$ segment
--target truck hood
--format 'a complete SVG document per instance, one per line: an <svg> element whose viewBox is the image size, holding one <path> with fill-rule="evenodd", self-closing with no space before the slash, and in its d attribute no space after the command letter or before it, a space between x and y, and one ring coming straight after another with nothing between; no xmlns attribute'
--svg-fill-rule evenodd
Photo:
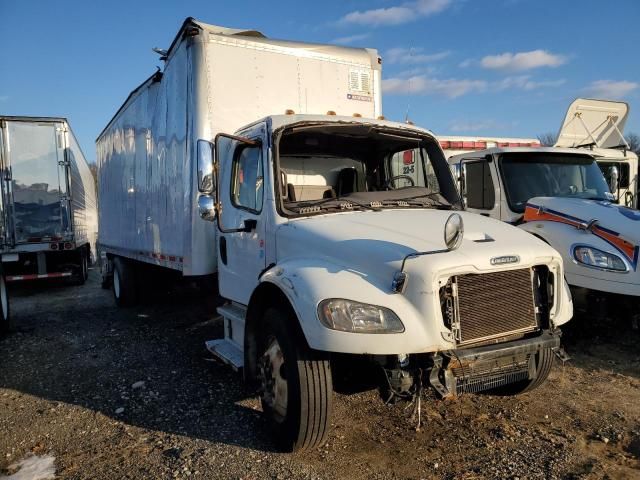
<svg viewBox="0 0 640 480"><path fill-rule="evenodd" d="M528 201L525 213L524 221L553 221L567 224L579 228L583 228L591 222L596 221L590 230L595 235L599 236L618 249L623 251L632 262L637 260L640 241L640 211L632 209L606 201L602 201L556 197L535 197Z"/></svg>
<svg viewBox="0 0 640 480"><path fill-rule="evenodd" d="M321 258L332 264L377 278L388 284L406 256L418 252L431 252L445 249L443 231L446 221L453 211L426 210L391 210L341 213L295 219L281 226L276 233L278 263L294 258ZM520 265L531 264L539 257L560 257L556 251L527 232L499 221L467 212L458 212L464 220L464 238L461 245L457 250L429 255L411 261L418 261L424 274L456 270L477 271L501 269L491 264L493 257L518 256Z"/></svg>

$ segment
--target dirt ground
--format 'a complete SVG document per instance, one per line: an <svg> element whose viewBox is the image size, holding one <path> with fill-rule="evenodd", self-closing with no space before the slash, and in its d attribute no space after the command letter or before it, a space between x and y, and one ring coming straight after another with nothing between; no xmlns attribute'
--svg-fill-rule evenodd
<svg viewBox="0 0 640 480"><path fill-rule="evenodd" d="M565 336L566 351L574 358L563 366L558 362L548 382L540 389L516 398L466 395L452 402L427 398L423 403L424 427L417 433L404 405L385 406L375 391L336 397L332 432L326 445L315 451L296 454L277 453L262 419L258 400L244 394L238 374L210 358L203 341L222 336L222 326L211 305L194 291L184 290L127 311L116 309L110 292L100 289L97 272L92 272L90 281L82 288L48 283L12 291L13 331L0 340L0 477L21 478L16 465L20 460L50 462L57 478L73 479L228 478L246 479L329 478L370 479L406 478L481 479L505 478L640 479L640 353L638 332L606 329L597 334ZM574 319L574 329L580 331L590 319Z"/></svg>

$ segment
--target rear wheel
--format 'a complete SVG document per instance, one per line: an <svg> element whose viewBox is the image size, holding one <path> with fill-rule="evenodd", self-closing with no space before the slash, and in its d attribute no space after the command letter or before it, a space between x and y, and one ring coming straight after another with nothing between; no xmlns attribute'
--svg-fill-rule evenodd
<svg viewBox="0 0 640 480"><path fill-rule="evenodd" d="M135 285L134 270L130 262L120 257L116 257L113 261L113 270L112 289L116 304L120 307L127 307L135 304L137 298Z"/></svg>
<svg viewBox="0 0 640 480"><path fill-rule="evenodd" d="M0 270L0 307L1 311L0 326L0 333L5 333L9 331L10 325L10 318L9 299L6 282L4 275Z"/></svg>
<svg viewBox="0 0 640 480"><path fill-rule="evenodd" d="M329 361L321 355L308 349L291 328L286 314L276 309L268 309L264 316L264 332L260 349L259 368L259 378L261 386L261 401L264 413L271 424L277 442L285 451L294 451L318 447L325 441L329 428L332 405L333 387Z"/></svg>
<svg viewBox="0 0 640 480"><path fill-rule="evenodd" d="M88 259L87 250L85 247L81 247L78 252L79 258L79 265L78 270L76 276L76 283L79 285L83 285L88 278Z"/></svg>
<svg viewBox="0 0 640 480"><path fill-rule="evenodd" d="M489 391L488 393L499 395L516 395L528 392L540 386L545 382L551 371L555 359L555 355L552 349L548 348L547 349L543 349L534 355L534 364L536 373L536 377L534 379L517 382Z"/></svg>

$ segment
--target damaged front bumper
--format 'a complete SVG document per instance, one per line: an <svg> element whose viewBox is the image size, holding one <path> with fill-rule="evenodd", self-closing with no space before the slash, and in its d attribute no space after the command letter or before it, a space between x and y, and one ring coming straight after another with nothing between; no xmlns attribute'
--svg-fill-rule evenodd
<svg viewBox="0 0 640 480"><path fill-rule="evenodd" d="M569 359L560 346L560 332L547 330L534 337L512 341L505 343L439 352L431 356L432 365L428 374L428 383L443 397L457 396L463 393L473 393L495 389L517 382L534 380L538 372L536 360L536 355L545 350L551 350L557 356L563 360Z"/></svg>

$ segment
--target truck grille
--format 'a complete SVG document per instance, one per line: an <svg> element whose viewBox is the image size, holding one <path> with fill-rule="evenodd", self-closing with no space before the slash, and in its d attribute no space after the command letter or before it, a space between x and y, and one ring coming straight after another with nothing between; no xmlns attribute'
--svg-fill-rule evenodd
<svg viewBox="0 0 640 480"><path fill-rule="evenodd" d="M457 290L457 304L459 332L459 345L481 342L521 333L521 334L538 329L538 322L536 316L531 269L516 270L482 274L468 274L456 276Z"/></svg>

